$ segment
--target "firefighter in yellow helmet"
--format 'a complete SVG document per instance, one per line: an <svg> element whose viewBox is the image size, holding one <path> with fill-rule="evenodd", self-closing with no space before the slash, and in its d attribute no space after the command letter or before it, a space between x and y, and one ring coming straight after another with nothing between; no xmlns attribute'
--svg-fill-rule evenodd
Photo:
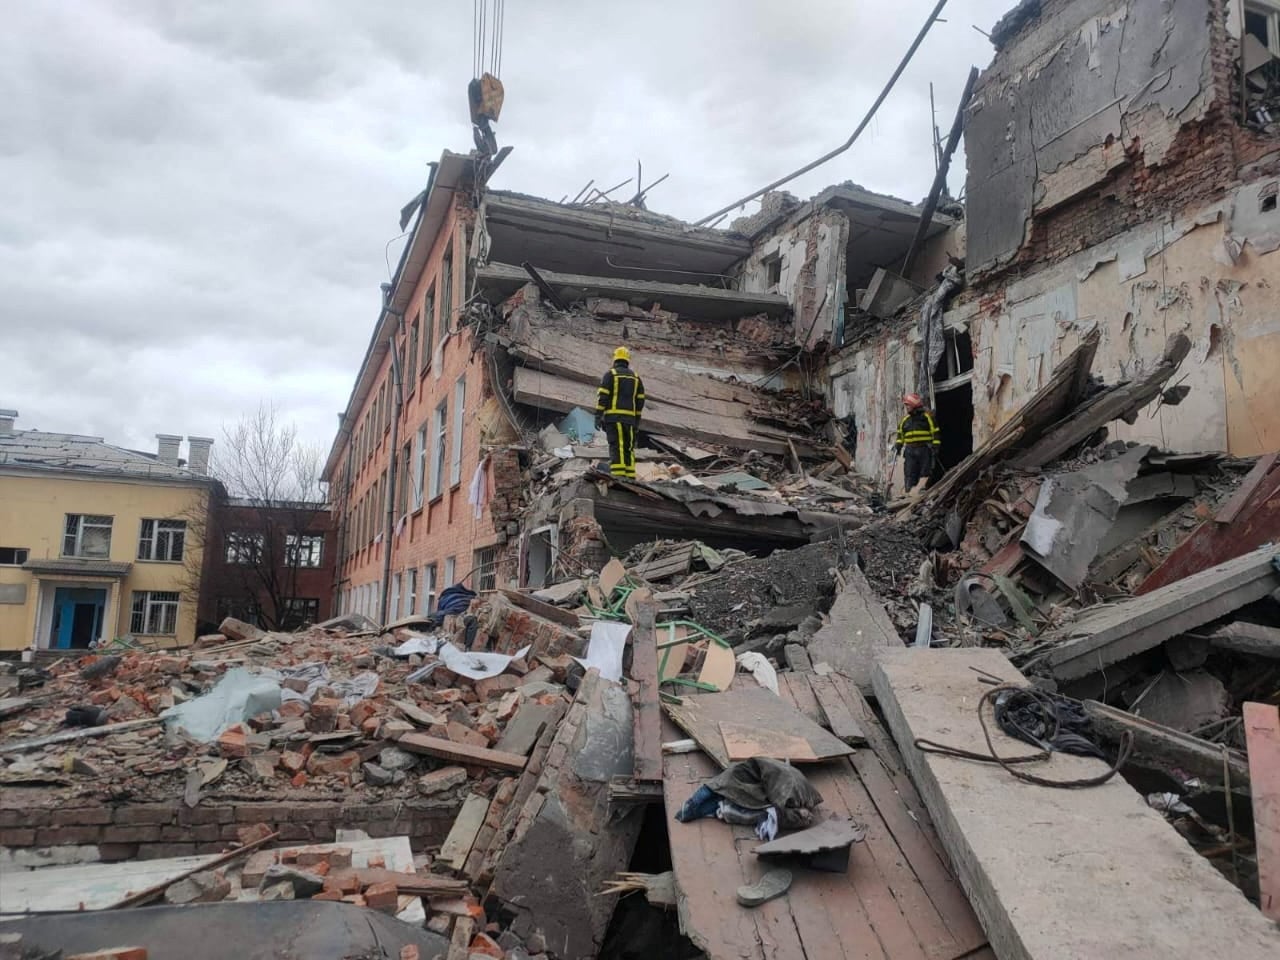
<svg viewBox="0 0 1280 960"><path fill-rule="evenodd" d="M600 383L596 407L596 425L606 431L610 452L610 472L614 477L636 479L635 456L636 434L645 402L644 384L640 377L630 369L630 350L623 345L614 350L612 367L604 373Z"/></svg>
<svg viewBox="0 0 1280 960"><path fill-rule="evenodd" d="M906 414L899 424L895 445L903 453L904 465L904 490L909 493L921 479L927 480L933 470L941 443L940 433L935 418L925 407L922 397L918 394L912 393L902 397Z"/></svg>

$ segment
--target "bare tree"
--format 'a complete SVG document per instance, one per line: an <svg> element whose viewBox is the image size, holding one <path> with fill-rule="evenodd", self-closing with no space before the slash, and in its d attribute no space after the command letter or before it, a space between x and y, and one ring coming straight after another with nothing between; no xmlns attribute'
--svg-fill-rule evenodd
<svg viewBox="0 0 1280 960"><path fill-rule="evenodd" d="M318 549L334 549L331 543L317 549L311 539L326 512L325 492L319 478L323 461L320 449L299 439L296 424L283 422L274 405L265 403L230 427L224 427L222 439L214 446L210 472L224 488L215 492L204 533L208 558L202 574L206 611L214 612L210 604L229 600L240 614L253 610L261 625L269 629L291 629L298 626L306 612L296 607L300 572L318 562Z"/></svg>

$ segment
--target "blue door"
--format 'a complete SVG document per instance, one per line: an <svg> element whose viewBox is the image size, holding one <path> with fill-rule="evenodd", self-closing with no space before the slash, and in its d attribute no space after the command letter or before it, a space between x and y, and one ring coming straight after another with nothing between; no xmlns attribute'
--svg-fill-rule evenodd
<svg viewBox="0 0 1280 960"><path fill-rule="evenodd" d="M59 649L85 648L101 636L103 616L108 592L104 589L82 588L59 588L55 589L51 645Z"/></svg>

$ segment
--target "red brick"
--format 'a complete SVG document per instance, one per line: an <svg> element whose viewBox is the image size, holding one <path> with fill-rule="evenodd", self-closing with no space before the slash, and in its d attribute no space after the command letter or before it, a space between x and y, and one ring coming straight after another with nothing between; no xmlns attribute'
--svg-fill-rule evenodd
<svg viewBox="0 0 1280 960"><path fill-rule="evenodd" d="M36 842L36 830L32 828L22 828L0 828L0 846L17 847L33 846Z"/></svg>
<svg viewBox="0 0 1280 960"><path fill-rule="evenodd" d="M218 736L217 740L220 756L227 758L243 758L249 755L247 740L248 732L243 725L237 724L224 731Z"/></svg>
<svg viewBox="0 0 1280 960"><path fill-rule="evenodd" d="M301 753L287 750L282 752L279 763L281 767L290 774L294 774L305 768L307 760Z"/></svg>
<svg viewBox="0 0 1280 960"><path fill-rule="evenodd" d="M468 949L472 956L478 954L495 958L502 960L505 956L505 952L491 937L484 933L478 933L472 940Z"/></svg>
<svg viewBox="0 0 1280 960"><path fill-rule="evenodd" d="M148 804L146 805L128 805L117 807L114 812L112 820L117 824L124 825L155 825L170 824L176 821L176 808L170 805L160 804Z"/></svg>
<svg viewBox="0 0 1280 960"><path fill-rule="evenodd" d="M476 693L484 700L494 699L520 686L520 677L508 674L502 674L498 676L483 679L476 682L475 687Z"/></svg>
<svg viewBox="0 0 1280 960"><path fill-rule="evenodd" d="M354 705L349 712L350 721L354 726L359 727L368 719L372 718L378 711L378 706L374 703L368 700L362 700Z"/></svg>
<svg viewBox="0 0 1280 960"><path fill-rule="evenodd" d="M359 768L361 762L359 754L353 751L349 751L338 755L315 753L308 763L307 772L315 776L346 774L353 772Z"/></svg>
<svg viewBox="0 0 1280 960"><path fill-rule="evenodd" d="M340 902L344 899L344 895L339 891L325 889L311 896L310 900L321 901L325 901Z"/></svg>
<svg viewBox="0 0 1280 960"><path fill-rule="evenodd" d="M466 770L459 766L447 766L423 775L418 780L418 792L429 796L450 789L466 782L467 778Z"/></svg>
<svg viewBox="0 0 1280 960"><path fill-rule="evenodd" d="M335 699L321 697L311 702L310 711L311 716L320 719L333 719L335 720L342 706L342 701Z"/></svg>
<svg viewBox="0 0 1280 960"><path fill-rule="evenodd" d="M420 952L418 947L412 944L408 944L400 948L399 956L399 960L420 960Z"/></svg>
<svg viewBox="0 0 1280 960"><path fill-rule="evenodd" d="M79 953L67 956L65 960L148 960L148 950L142 947L114 947L87 953Z"/></svg>
<svg viewBox="0 0 1280 960"><path fill-rule="evenodd" d="M307 706L303 701L297 700L288 700L283 702L277 711L282 718L287 719L303 717L307 712Z"/></svg>
<svg viewBox="0 0 1280 960"><path fill-rule="evenodd" d="M104 804L92 807L71 807L52 810L49 823L55 826L81 826L106 824L112 822L112 809Z"/></svg>
<svg viewBox="0 0 1280 960"><path fill-rule="evenodd" d="M363 895L368 907L390 913L394 913L398 906L398 888L394 882L384 882L370 885L364 890Z"/></svg>
<svg viewBox="0 0 1280 960"><path fill-rule="evenodd" d="M350 903L357 906L364 907L367 905L364 897L358 894L351 895L346 895L342 897L342 902Z"/></svg>
<svg viewBox="0 0 1280 960"><path fill-rule="evenodd" d="M260 822L255 824L237 827L236 837L242 845L247 845L263 839L275 832L272 827L265 823Z"/></svg>

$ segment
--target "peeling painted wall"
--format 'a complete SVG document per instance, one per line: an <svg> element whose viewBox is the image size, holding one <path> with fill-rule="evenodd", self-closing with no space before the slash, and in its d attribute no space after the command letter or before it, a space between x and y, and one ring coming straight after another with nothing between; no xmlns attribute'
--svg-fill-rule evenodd
<svg viewBox="0 0 1280 960"><path fill-rule="evenodd" d="M1210 17L1217 4L1205 0L1073 0L1068 3L1046 4L1040 17L1000 53L980 80L970 108L965 139L968 168L968 261L971 275L1010 261L1029 243L1033 217L1094 189L1127 163L1150 168L1163 162L1181 128L1206 116L1214 104ZM1116 201L1100 194L1087 201L1099 205Z"/></svg>
<svg viewBox="0 0 1280 960"><path fill-rule="evenodd" d="M1264 202L1272 186L1280 191L1280 177L1238 188L1223 201L1136 228L1020 280L984 301L971 300L946 314L947 326L968 328L974 348L973 392L975 445L983 442L1037 391L1088 330L1097 324L1102 336L1092 371L1108 383L1142 377L1157 363L1169 336L1181 332L1192 338L1193 350L1172 381L1192 388L1180 406L1148 407L1133 425L1111 423L1111 436L1181 451L1218 450L1244 457L1280 449L1280 225L1280 211ZM882 479L894 425L891 420L917 348L912 334L900 327L864 347L838 355L828 370L836 415L854 412L860 429L856 464L861 473Z"/></svg>
<svg viewBox="0 0 1280 960"><path fill-rule="evenodd" d="M850 224L843 213L820 206L806 216L757 241L752 253L740 267L740 289L746 292L779 292L787 297L794 311L793 325L797 344L811 350L824 342L831 342L838 317L846 295L845 260ZM775 286L769 282L771 264L776 262L780 265L781 277Z"/></svg>

